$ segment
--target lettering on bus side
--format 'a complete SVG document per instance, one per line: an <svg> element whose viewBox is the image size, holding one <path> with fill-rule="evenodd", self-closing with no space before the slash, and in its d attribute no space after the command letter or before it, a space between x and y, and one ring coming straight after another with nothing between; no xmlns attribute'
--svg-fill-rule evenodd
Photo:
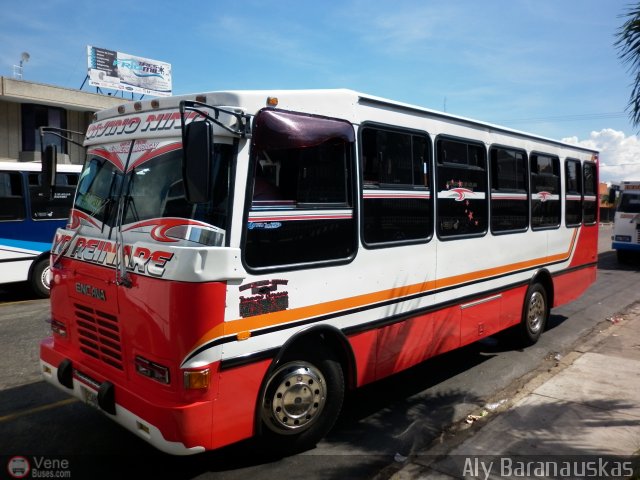
<svg viewBox="0 0 640 480"><path fill-rule="evenodd" d="M167 264L173 259L174 253L161 250L153 251L145 247L137 247L132 251L132 245L125 245L123 249L127 271L153 277L163 277L165 273ZM114 242L78 237L74 244L65 255L73 259L110 267L115 267L117 262L117 248ZM67 244L73 239L68 235L56 235L52 250L55 255L67 249Z"/></svg>
<svg viewBox="0 0 640 480"><path fill-rule="evenodd" d="M250 289L252 296L248 297L240 296L239 315L244 318L269 313L286 310L289 305L289 296L288 291L277 292L278 286L288 284L288 280L277 279L271 280L263 280L242 285L238 289L242 292Z"/></svg>

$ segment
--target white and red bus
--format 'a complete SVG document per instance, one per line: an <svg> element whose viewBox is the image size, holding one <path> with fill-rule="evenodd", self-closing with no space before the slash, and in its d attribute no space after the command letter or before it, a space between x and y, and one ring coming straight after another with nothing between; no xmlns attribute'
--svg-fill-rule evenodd
<svg viewBox="0 0 640 480"><path fill-rule="evenodd" d="M347 391L511 327L525 343L534 343L544 329L551 307L576 299L595 280L597 255L597 152L497 126L346 90L221 92L137 102L98 113L86 136L87 155L68 226L57 232L52 251L52 336L41 343L41 367L46 380L104 411L108 416L166 453L189 454L214 449L258 434L285 450L311 447L332 427Z"/></svg>

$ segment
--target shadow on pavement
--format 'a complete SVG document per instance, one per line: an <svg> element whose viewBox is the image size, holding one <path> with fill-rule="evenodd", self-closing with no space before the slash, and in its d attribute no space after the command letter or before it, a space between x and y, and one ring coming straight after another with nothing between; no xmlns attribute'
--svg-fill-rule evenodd
<svg viewBox="0 0 640 480"><path fill-rule="evenodd" d="M585 478L592 476L599 478L629 478L631 470L635 469L638 475L640 464L640 458L637 454L633 456L621 455L622 451L631 451L640 420L635 414L625 413L632 409L637 410L637 406L623 399L593 400L586 405L565 401L538 403L525 403L494 419L499 425L490 424L487 432L481 430L468 442L454 449L444 458L432 458L427 455L418 455L413 459L422 465L429 465L433 470L460 478L471 457L487 464L493 461L495 478L510 478L514 467L519 462L532 465L546 465L551 469L563 466L570 469L576 468L568 478ZM591 467L608 462L603 476L583 471L588 466L586 462L592 462ZM616 462L624 462L625 472L615 472ZM608 445L602 443L604 431L609 433L610 439ZM551 474L542 477L557 478L563 477ZM593 432L599 432L599 437ZM505 467L512 471L505 471ZM613 429L616 433L611 435Z"/></svg>
<svg viewBox="0 0 640 480"><path fill-rule="evenodd" d="M4 284L0 285L0 306L4 303L11 302L33 300L39 300L40 298L35 295L27 283L20 283Z"/></svg>

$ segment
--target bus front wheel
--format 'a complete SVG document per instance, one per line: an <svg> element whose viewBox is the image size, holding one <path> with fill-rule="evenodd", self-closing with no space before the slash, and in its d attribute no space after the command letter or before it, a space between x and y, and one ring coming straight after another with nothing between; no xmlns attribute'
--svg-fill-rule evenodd
<svg viewBox="0 0 640 480"><path fill-rule="evenodd" d="M287 355L285 360L268 377L261 399L262 436L268 449L281 454L289 454L310 449L329 431L335 422L341 409L344 397L345 385L342 367L335 357L328 351L316 347L313 354L309 353L293 355Z"/></svg>
<svg viewBox="0 0 640 480"><path fill-rule="evenodd" d="M618 263L626 264L629 263L631 255L630 256L631 252L627 250L623 250L617 249L616 252L617 259Z"/></svg>
<svg viewBox="0 0 640 480"><path fill-rule="evenodd" d="M548 297L546 289L539 283L535 283L530 285L526 293L523 308L522 318L519 327L520 338L525 345L532 345L537 342L546 325L550 310L548 303Z"/></svg>
<svg viewBox="0 0 640 480"><path fill-rule="evenodd" d="M50 294L50 281L51 275L49 258L45 258L36 262L32 269L30 277L30 284L33 291L39 298L47 298Z"/></svg>

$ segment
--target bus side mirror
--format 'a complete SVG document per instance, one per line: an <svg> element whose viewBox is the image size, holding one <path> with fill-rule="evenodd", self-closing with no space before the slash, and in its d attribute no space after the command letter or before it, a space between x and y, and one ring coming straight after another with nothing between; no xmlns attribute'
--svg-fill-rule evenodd
<svg viewBox="0 0 640 480"><path fill-rule="evenodd" d="M53 194L53 190L55 186L56 173L57 169L57 147L54 145L47 145L42 154L42 184L45 194L48 199L51 199Z"/></svg>
<svg viewBox="0 0 640 480"><path fill-rule="evenodd" d="M212 179L211 179L213 151L213 129L211 123L204 121L197 121L186 124L183 140L183 178L185 189L185 196L188 202L193 203L203 203L207 202L211 199Z"/></svg>
<svg viewBox="0 0 640 480"><path fill-rule="evenodd" d="M616 196L616 190L612 188L610 188L608 194L608 203L613 204L615 204Z"/></svg>

